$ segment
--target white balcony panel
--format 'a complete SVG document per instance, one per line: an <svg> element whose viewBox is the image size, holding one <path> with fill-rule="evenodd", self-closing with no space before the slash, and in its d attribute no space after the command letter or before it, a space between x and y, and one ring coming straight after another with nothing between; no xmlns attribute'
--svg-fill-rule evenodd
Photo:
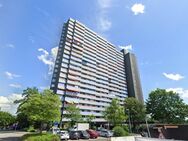
<svg viewBox="0 0 188 141"><path fill-rule="evenodd" d="M75 87L73 86L67 85L67 89L73 91L79 92L81 90L77 87Z"/></svg>
<svg viewBox="0 0 188 141"><path fill-rule="evenodd" d="M66 78L66 74L64 73L60 73L60 77Z"/></svg>
<svg viewBox="0 0 188 141"><path fill-rule="evenodd" d="M85 106L81 105L76 106L80 109L88 110L97 111L104 111L106 109L104 108L95 106L91 106L83 105Z"/></svg>
<svg viewBox="0 0 188 141"><path fill-rule="evenodd" d="M60 84L59 82L58 87L60 89L65 89L65 84Z"/></svg>
<svg viewBox="0 0 188 141"><path fill-rule="evenodd" d="M76 66L70 65L69 66L70 68L77 71L81 71L81 68Z"/></svg>
<svg viewBox="0 0 188 141"><path fill-rule="evenodd" d="M81 112L80 111L81 115L92 115L93 114L95 116L103 116L102 113L90 112Z"/></svg>

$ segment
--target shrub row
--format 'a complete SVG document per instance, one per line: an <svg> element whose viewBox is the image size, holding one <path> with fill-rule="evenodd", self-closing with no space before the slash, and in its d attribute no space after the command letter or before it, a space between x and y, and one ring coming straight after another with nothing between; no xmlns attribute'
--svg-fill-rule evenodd
<svg viewBox="0 0 188 141"><path fill-rule="evenodd" d="M117 126L113 128L114 136L117 137L124 136L128 136L128 132L127 132L126 128L119 126Z"/></svg>
<svg viewBox="0 0 188 141"><path fill-rule="evenodd" d="M60 139L58 135L54 135L49 133L41 133L43 134L37 133L33 133L35 134L27 134L22 137L22 141L60 141Z"/></svg>

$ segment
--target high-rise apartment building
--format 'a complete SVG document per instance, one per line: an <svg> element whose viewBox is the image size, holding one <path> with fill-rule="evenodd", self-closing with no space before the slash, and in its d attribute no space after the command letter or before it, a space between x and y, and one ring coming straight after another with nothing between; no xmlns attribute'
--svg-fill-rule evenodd
<svg viewBox="0 0 188 141"><path fill-rule="evenodd" d="M57 94L62 95L62 100L63 106L62 107L63 114L67 114L65 108L67 103L75 103L80 110L83 117L85 117L92 114L96 117L94 121L97 122L105 122L102 113L107 105L108 106L113 98L118 98L122 104L125 98L129 95L133 96L136 94L129 94L127 84L125 59L126 59L124 51L118 51L115 46L104 39L88 28L84 25L77 21L72 19L70 19L64 24L63 28L58 50L58 52L54 68L51 85L51 89ZM141 88L140 83L136 83L140 92L135 95L142 95ZM133 93L136 91L131 91L129 92ZM131 71L134 73L138 71ZM139 99L141 98L135 97Z"/></svg>

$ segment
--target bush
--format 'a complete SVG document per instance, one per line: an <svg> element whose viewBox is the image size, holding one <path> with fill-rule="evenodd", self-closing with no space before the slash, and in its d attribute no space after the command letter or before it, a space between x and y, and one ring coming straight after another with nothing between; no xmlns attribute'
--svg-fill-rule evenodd
<svg viewBox="0 0 188 141"><path fill-rule="evenodd" d="M128 133L129 132L129 128L128 125L122 125L122 127L125 131L126 132Z"/></svg>
<svg viewBox="0 0 188 141"><path fill-rule="evenodd" d="M119 126L117 126L113 128L114 135L115 137L126 136L128 135L128 131L127 133L122 127Z"/></svg>
<svg viewBox="0 0 188 141"><path fill-rule="evenodd" d="M27 132L35 132L36 131L33 126L30 126L27 130Z"/></svg>
<svg viewBox="0 0 188 141"><path fill-rule="evenodd" d="M22 141L60 141L60 139L58 135L51 134L47 133L41 133L43 134L38 133L36 134L27 134L23 136L22 137Z"/></svg>

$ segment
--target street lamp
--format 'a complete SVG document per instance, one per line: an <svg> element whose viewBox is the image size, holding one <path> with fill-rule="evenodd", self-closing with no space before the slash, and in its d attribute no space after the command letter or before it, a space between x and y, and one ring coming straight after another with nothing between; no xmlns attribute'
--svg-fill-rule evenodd
<svg viewBox="0 0 188 141"><path fill-rule="evenodd" d="M148 124L147 119L148 119L150 115L146 115L145 120L147 128L148 136L151 137L151 136Z"/></svg>
<svg viewBox="0 0 188 141"><path fill-rule="evenodd" d="M132 133L132 129L130 116L130 110L128 109L126 109L126 113L128 113L129 126L129 132Z"/></svg>

